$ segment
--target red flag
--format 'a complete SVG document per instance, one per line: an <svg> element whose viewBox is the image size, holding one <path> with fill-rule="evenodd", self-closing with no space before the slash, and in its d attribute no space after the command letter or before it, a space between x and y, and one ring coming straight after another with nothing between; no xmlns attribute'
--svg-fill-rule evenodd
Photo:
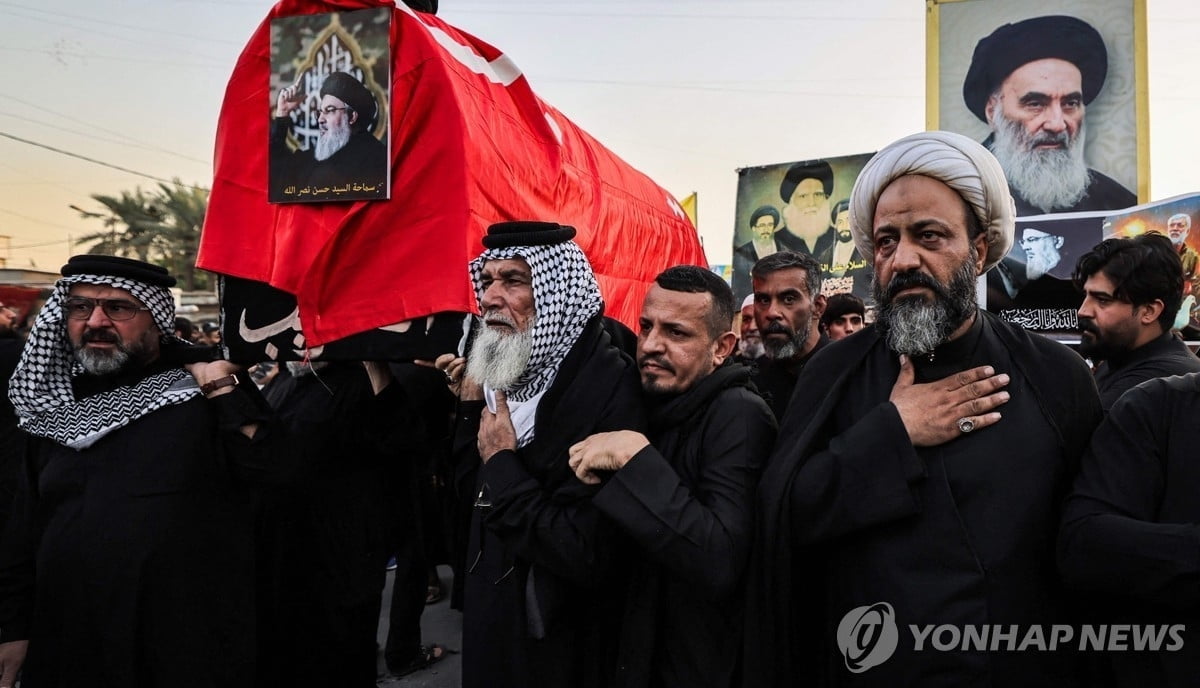
<svg viewBox="0 0 1200 688"><path fill-rule="evenodd" d="M430 15L396 7L391 25L391 200L341 203L273 204L267 203L270 45L271 18L391 5L379 0L285 0L274 7L242 53L228 86L217 133L214 181L197 263L203 269L267 283L296 296L307 345L316 346L357 333L442 311L477 310L465 265L482 250L481 237L490 223L508 220L552 221L577 227L577 241L590 259L605 298L607 314L635 327L642 299L657 272L676 264L708 265L695 230L671 194L628 165L532 92L526 79L502 52Z"/></svg>

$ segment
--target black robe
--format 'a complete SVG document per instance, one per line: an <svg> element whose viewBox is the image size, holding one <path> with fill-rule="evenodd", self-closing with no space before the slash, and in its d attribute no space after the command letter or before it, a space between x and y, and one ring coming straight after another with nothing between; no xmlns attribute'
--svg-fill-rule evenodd
<svg viewBox="0 0 1200 688"><path fill-rule="evenodd" d="M1193 354L1185 343L1168 331L1159 337L1138 348L1103 362L1096 368L1096 380L1103 409L1107 412L1122 394L1139 384L1153 378L1200 372L1200 358Z"/></svg>
<svg viewBox="0 0 1200 688"><path fill-rule="evenodd" d="M412 461L404 449L419 437L420 427L406 407L404 391L395 380L375 396L365 369L354 362L334 362L312 374L294 377L281 371L263 391L286 434L286 446L280 448L276 483L263 490L257 517L257 601L260 627L258 686L375 686L376 677L376 636L396 508L411 508L411 496L397 493ZM415 528L411 516L405 526Z"/></svg>
<svg viewBox="0 0 1200 688"><path fill-rule="evenodd" d="M1200 463L1195 460L1200 441L1200 373L1148 381L1127 392L1115 405L1095 433L1065 506L1059 543L1059 567L1068 584L1095 596L1082 607L1090 611L1088 622L1109 624L1160 625L1183 624L1182 647L1173 650L1092 652L1089 658L1100 664L1094 686L1180 688L1200 682L1200 553Z"/></svg>
<svg viewBox="0 0 1200 688"><path fill-rule="evenodd" d="M591 320L564 360L553 383L540 400L536 413L534 440L520 450L499 452L482 465L475 445L483 402L463 403L456 432L455 459L460 469L458 484L468 483L485 497L473 511L467 553L463 629L463 688L570 688L606 685L614 664L626 564L624 539L590 502L599 486L584 485L568 466L568 448L592 434L621 429L640 430L644 423L639 380L634 362L612 345L598 316Z"/></svg>
<svg viewBox="0 0 1200 688"><path fill-rule="evenodd" d="M781 437L760 483L760 511L748 600L745 686L940 685L1070 685L1076 664L1069 654L1044 652L915 651L909 626L1065 623L1064 603L1054 576L1054 540L1059 504L1101 411L1091 375L1082 360L1067 348L980 312L974 326L963 336L934 350L934 360L914 360L919 384L987 363L1010 377L1011 400L999 408L1003 420L937 447L915 449L889 396L900 366L873 326L826 349L807 366L798 386L828 393L797 395L781 425ZM882 602L892 605L900 632L895 652L883 665L852 674L836 640L839 622L853 609Z"/></svg>
<svg viewBox="0 0 1200 688"><path fill-rule="evenodd" d="M612 685L624 688L670 687L689 688L729 688L734 685L741 652L744 572L748 561L758 475L776 436L776 422L765 404L749 386L749 372L743 365L728 363L699 381L688 391L653 405L649 438L653 443L634 456L593 499L596 506L636 541L640 554L633 566L622 629L617 679Z"/></svg>
<svg viewBox="0 0 1200 688"><path fill-rule="evenodd" d="M157 410L77 451L43 437L30 438L11 520L0 545L0 641L30 639L29 652L23 670L26 687L252 686L254 681L254 631L252 495L245 485L269 473L274 456L269 409L251 382L244 381L235 391L209 400L201 396ZM159 366L106 379L86 376L76 379L76 395L83 398L162 370ZM238 430L249 421L262 424L252 442Z"/></svg>
<svg viewBox="0 0 1200 688"><path fill-rule="evenodd" d="M831 342L826 335L820 334L817 342L813 349L800 359L779 361L764 355L755 360L751 366L753 384L771 410L777 421L782 421L789 403L795 392L797 382L805 366L817 353Z"/></svg>

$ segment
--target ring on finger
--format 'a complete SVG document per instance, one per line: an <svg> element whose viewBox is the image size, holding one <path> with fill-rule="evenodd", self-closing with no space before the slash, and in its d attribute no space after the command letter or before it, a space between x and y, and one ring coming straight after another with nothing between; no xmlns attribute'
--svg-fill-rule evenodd
<svg viewBox="0 0 1200 688"><path fill-rule="evenodd" d="M956 421L956 424L961 433L966 434L972 432L975 428L975 421L968 417L962 417Z"/></svg>

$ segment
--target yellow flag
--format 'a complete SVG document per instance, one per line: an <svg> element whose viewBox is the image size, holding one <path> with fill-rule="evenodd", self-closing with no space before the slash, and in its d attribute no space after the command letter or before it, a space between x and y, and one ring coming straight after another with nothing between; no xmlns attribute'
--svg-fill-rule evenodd
<svg viewBox="0 0 1200 688"><path fill-rule="evenodd" d="M697 220L697 206L698 208L697 192L694 192L680 201L680 205L692 223L694 227L698 227Z"/></svg>

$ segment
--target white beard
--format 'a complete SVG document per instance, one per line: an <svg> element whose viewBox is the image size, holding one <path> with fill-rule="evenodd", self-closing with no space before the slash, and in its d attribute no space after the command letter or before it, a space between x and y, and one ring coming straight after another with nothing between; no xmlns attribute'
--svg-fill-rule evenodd
<svg viewBox="0 0 1200 688"><path fill-rule="evenodd" d="M1065 131L1061 136L1067 146L1063 149L1033 150L1034 141L1052 139L1053 135L1043 134L1036 137L1028 135L1023 124L1007 119L1001 106L996 113L992 151L1000 163L1013 190L1035 207L1047 212L1069 208L1083 198L1090 182L1090 173L1084 161L1085 126L1082 121L1074 140Z"/></svg>
<svg viewBox="0 0 1200 688"><path fill-rule="evenodd" d="M532 350L532 337L533 321L524 332L505 333L488 327L482 320L476 323L475 337L467 358L466 375L477 383L499 390L511 390L526 369ZM516 326L501 315L484 316L489 320L504 322Z"/></svg>
<svg viewBox="0 0 1200 688"><path fill-rule="evenodd" d="M1029 281L1037 280L1046 274L1052 269L1057 266L1060 261L1056 254L1055 260L1051 261L1044 253L1039 252L1031 254L1027 254L1026 271L1026 276Z"/></svg>
<svg viewBox="0 0 1200 688"><path fill-rule="evenodd" d="M349 126L344 125L336 127L332 127L328 129L317 139L314 151L314 158L318 161L324 161L342 149L350 140L352 132Z"/></svg>

